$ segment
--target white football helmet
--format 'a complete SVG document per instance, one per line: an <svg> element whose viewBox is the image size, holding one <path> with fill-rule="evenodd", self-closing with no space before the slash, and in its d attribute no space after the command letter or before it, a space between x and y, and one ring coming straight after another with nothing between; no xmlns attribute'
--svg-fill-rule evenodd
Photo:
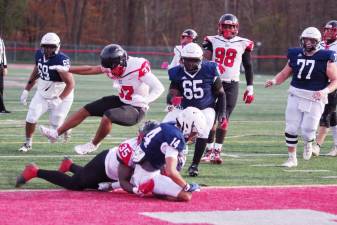
<svg viewBox="0 0 337 225"><path fill-rule="evenodd" d="M194 107L188 107L182 111L177 117L177 123L178 125L181 129L185 137L189 137L192 133L201 134L206 127L207 127L206 123L206 119L203 113L198 109Z"/></svg>
<svg viewBox="0 0 337 225"><path fill-rule="evenodd" d="M319 47L319 43L320 43L322 38L321 35L320 31L317 28L313 27L307 27L302 33L300 37L300 41L301 45L304 49L308 51L317 50ZM306 45L304 42L304 38L313 39L317 41L311 45Z"/></svg>
<svg viewBox="0 0 337 225"><path fill-rule="evenodd" d="M203 52L201 48L198 44L194 43L190 43L186 45L185 45L182 50L181 57L184 58L189 58L200 59L201 61L203 54Z"/></svg>
<svg viewBox="0 0 337 225"><path fill-rule="evenodd" d="M56 33L50 32L48 33L47 33L42 37L41 41L40 46L43 47L43 45L55 45L56 47L55 55L56 53L57 55L60 49L60 40L59 36Z"/></svg>

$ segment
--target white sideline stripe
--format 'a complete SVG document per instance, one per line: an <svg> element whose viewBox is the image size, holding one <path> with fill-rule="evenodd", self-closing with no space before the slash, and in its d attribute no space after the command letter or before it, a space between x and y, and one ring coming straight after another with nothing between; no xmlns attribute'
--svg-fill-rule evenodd
<svg viewBox="0 0 337 225"><path fill-rule="evenodd" d="M57 158L62 157L66 155L70 157L79 157L77 158L83 157L87 157L96 156L94 155L73 155L65 154L62 154L58 155L0 155L0 158L35 158L33 157L40 158ZM237 156L239 157L234 157L232 158L248 157L252 157L269 156L285 156L288 154L246 154L238 155ZM23 154L25 154L24 152ZM261 165L263 165L262 163ZM252 166L254 166L253 164Z"/></svg>
<svg viewBox="0 0 337 225"><path fill-rule="evenodd" d="M322 172L330 172L330 170L313 170L315 169L309 170L298 170L290 169L288 170L282 170L285 172L291 172L289 173L298 172L308 173L315 172L319 172L317 173Z"/></svg>
<svg viewBox="0 0 337 225"><path fill-rule="evenodd" d="M281 188L279 189L286 188L325 188L332 187L337 188L337 184L330 184L326 185L316 184L311 184L307 185L284 185L266 186L262 186L264 185L258 186L205 186L207 187L201 186L201 191L204 189L243 189L241 188L250 189L266 189ZM0 190L0 194L2 192L35 192L39 191L52 192L61 192L65 191L74 192L69 190L63 189L7 189L5 190Z"/></svg>
<svg viewBox="0 0 337 225"><path fill-rule="evenodd" d="M337 179L337 176L324 176L320 178L327 179Z"/></svg>

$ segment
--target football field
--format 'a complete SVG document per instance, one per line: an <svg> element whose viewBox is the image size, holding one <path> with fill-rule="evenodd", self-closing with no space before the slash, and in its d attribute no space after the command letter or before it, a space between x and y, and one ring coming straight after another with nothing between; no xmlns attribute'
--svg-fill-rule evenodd
<svg viewBox="0 0 337 225"><path fill-rule="evenodd" d="M330 149L332 145L332 141L330 135L322 148L323 156L315 157L308 161L302 160L303 145L300 139L298 153L299 164L297 168L287 169L279 166L287 159L287 152L284 143L284 111L286 102L288 83L269 89L263 87L264 81L271 76L256 75L255 82L255 101L250 105L245 105L241 98L246 86L243 75L239 98L237 106L230 120L228 136L225 141L223 154L224 163L220 165L201 164L199 168L200 176L189 178L186 171L193 153L193 145L189 146L189 159L182 173L188 181L198 183L204 186L271 186L294 185L318 185L337 184L337 159L324 156ZM0 190L13 189L16 177L28 162L34 162L43 169L56 169L63 156L67 155L73 158L76 163L84 164L92 158L97 152L84 156L76 155L73 149L75 145L88 142L94 135L98 126L100 118L90 117L84 123L73 129L71 140L65 144L61 142L52 145L36 130L33 141L33 150L27 153L17 151L24 141L24 127L27 108L19 104L19 97L32 69L11 65L9 69L9 75L6 79L5 86L5 106L13 113L0 115ZM75 75L76 82L75 99L70 113L74 112L87 103L104 96L112 94L112 81L104 75L92 76L83 76ZM112 132L103 142L98 151L114 146L127 138L134 137L139 126L129 127L113 126ZM161 120L165 114L164 110L165 106L166 92L156 102L152 103L146 118ZM34 179L23 187L27 189L48 189L57 187L42 180ZM154 70L154 74L163 82L167 92L168 84L167 73L163 70ZM40 119L39 124L48 125L48 115L46 114ZM30 93L29 100L33 95L35 89Z"/></svg>

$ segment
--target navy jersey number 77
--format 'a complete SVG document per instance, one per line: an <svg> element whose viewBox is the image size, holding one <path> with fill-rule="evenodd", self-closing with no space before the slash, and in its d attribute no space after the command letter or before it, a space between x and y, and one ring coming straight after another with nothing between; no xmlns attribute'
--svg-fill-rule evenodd
<svg viewBox="0 0 337 225"><path fill-rule="evenodd" d="M306 56L303 52L303 48L290 48L288 51L289 66L292 68L293 74L291 85L297 88L302 89L313 91L318 91L324 89L328 84L328 78L326 74L327 62L336 62L336 57L335 52L328 50L321 50L317 51L314 55L310 56Z"/></svg>

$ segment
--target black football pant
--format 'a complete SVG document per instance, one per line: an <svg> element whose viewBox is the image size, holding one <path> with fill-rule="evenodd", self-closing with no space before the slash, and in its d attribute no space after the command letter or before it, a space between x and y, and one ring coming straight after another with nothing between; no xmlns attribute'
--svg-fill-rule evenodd
<svg viewBox="0 0 337 225"><path fill-rule="evenodd" d="M105 160L107 153L108 155L109 150L104 150L93 158L92 160L83 167L73 163L70 168L70 172L75 173L71 176L57 171L46 170L40 169L38 170L37 177L48 181L56 185L58 185L67 189L80 191L86 189L98 189L98 183L105 182L111 182L112 180L106 175L105 168Z"/></svg>
<svg viewBox="0 0 337 225"><path fill-rule="evenodd" d="M0 66L0 111L4 111L5 109L3 97L4 83L3 68L4 67Z"/></svg>

